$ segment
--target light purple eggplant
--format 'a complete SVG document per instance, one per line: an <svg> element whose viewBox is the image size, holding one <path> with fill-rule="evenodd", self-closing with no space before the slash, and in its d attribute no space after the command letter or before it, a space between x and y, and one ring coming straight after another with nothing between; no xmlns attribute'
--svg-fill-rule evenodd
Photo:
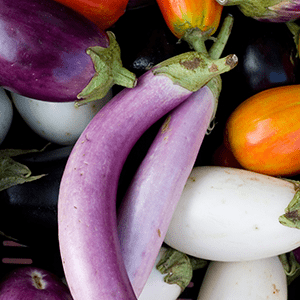
<svg viewBox="0 0 300 300"><path fill-rule="evenodd" d="M194 165L204 138L216 113L219 95L222 87L221 76L216 76L203 87L194 93L185 101L169 113L132 180L118 211L118 232L123 256L127 272L135 292L139 297L155 263L155 261L163 242L173 214L187 180ZM210 49L209 54L211 58L216 59L220 57L230 35L233 24L233 17L229 15L224 20L215 43ZM188 41L191 47L200 52L207 53L204 43L205 39L201 40L201 32L195 31L189 35Z"/></svg>
<svg viewBox="0 0 300 300"><path fill-rule="evenodd" d="M155 122L189 97L193 91L198 90L211 79L218 75L231 69L237 64L237 59L234 54L218 60L212 60L206 56L196 52L188 52L172 58L160 64L140 77L135 88L122 90L94 117L77 141L70 155L61 181L58 204L58 221L60 250L66 278L72 295L75 300L87 299L92 300L106 299L115 300L132 300L136 298L127 274L121 252L117 229L116 201L118 182L123 165L131 149L144 132Z"/></svg>
<svg viewBox="0 0 300 300"><path fill-rule="evenodd" d="M280 23L284 23L295 20L300 18L300 0L215 0L220 4L226 6L230 6L237 5L242 12L246 16L251 17L259 21L273 22Z"/></svg>
<svg viewBox="0 0 300 300"><path fill-rule="evenodd" d="M133 88L136 82L135 75L123 68L120 56L120 50L113 34L102 31L87 19L59 3L47 0L0 0L0 85L9 90L27 97L40 100L58 102L86 99L90 100L103 98L114 83Z"/></svg>
<svg viewBox="0 0 300 300"><path fill-rule="evenodd" d="M1 281L0 286L0 300L21 300L19 299L28 300L71 300L73 299L68 288L62 281L62 280L55 275L43 269L38 268L30 266L26 266L24 267L20 267L12 271Z"/></svg>
<svg viewBox="0 0 300 300"><path fill-rule="evenodd" d="M217 98L208 86L204 86L198 91L194 93L185 101L173 110L166 119L148 151L146 156L139 167L121 204L118 216L118 232L121 245L121 249L127 271L135 292L139 296L150 274L155 262L156 257L162 244L173 214L187 179L197 158L201 145L210 123L216 106Z"/></svg>

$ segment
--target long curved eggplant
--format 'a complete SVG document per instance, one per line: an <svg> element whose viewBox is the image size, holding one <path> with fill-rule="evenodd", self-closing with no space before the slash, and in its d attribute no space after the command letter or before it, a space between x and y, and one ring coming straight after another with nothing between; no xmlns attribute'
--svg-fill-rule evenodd
<svg viewBox="0 0 300 300"><path fill-rule="evenodd" d="M189 97L193 90L199 89L208 81L217 75L230 70L237 62L237 57L232 55L220 60L211 61L206 57L196 52L189 52L165 61L140 77L137 86L133 89L124 89L113 98L91 121L77 141L68 160L61 182L59 194L58 211L59 244L66 278L74 300L87 299L122 299L127 300L136 298L127 274L121 252L117 230L116 203L117 186L120 173L129 152L140 136L155 122L164 115ZM190 84L194 85L193 89Z"/></svg>
<svg viewBox="0 0 300 300"><path fill-rule="evenodd" d="M57 102L86 99L90 100L102 98L114 83L129 87L133 87L136 83L135 75L122 67L119 47L112 33L102 31L93 23L69 8L54 1L42 0L0 0L0 85L13 92L35 99Z"/></svg>

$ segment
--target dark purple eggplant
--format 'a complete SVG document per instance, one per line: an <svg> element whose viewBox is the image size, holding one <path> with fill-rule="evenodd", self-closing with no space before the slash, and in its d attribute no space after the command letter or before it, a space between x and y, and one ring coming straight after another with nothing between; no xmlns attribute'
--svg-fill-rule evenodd
<svg viewBox="0 0 300 300"><path fill-rule="evenodd" d="M66 162L72 148L72 146L56 148L39 153L29 154L18 157L18 161L25 164L31 169L34 174L38 174L42 173L47 175L38 180L14 186L0 192L0 231L16 239L21 243L31 247L35 257L35 264L61 275L63 274L58 242L57 206L59 186Z"/></svg>
<svg viewBox="0 0 300 300"><path fill-rule="evenodd" d="M127 11L116 23L113 29L121 49L122 49L121 56L124 67L136 74L137 78L154 66L163 61L169 58L191 50L186 42L178 43L178 39L171 33L166 24L159 9L158 5L155 2L154 4L134 10Z"/></svg>
<svg viewBox="0 0 300 300"><path fill-rule="evenodd" d="M0 0L0 8L0 85L7 89L28 97L41 100L59 102L86 99L92 100L102 98L114 83L130 87L136 85L136 76L122 67L119 47L112 33L102 31L94 24L72 10L54 1L44 0Z"/></svg>
<svg viewBox="0 0 300 300"><path fill-rule="evenodd" d="M145 7L153 4L156 3L155 0L129 0L127 6L127 10L133 9L137 9Z"/></svg>

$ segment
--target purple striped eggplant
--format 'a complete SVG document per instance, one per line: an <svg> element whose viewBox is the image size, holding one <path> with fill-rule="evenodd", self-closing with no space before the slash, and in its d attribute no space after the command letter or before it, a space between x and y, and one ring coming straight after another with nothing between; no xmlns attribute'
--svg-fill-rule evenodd
<svg viewBox="0 0 300 300"><path fill-rule="evenodd" d="M105 299L116 300L130 300L137 299L128 277L121 252L117 229L116 203L118 182L122 168L131 149L144 132L155 122L189 97L194 91L198 90L210 80L216 76L233 68L237 62L237 57L232 55L216 60L212 60L208 57L197 52L188 52L169 59L148 71L139 78L137 86L132 89L124 89L113 98L91 121L77 141L70 155L61 181L58 204L58 217L59 243L63 265L67 281L74 300L88 299L93 300Z"/></svg>
<svg viewBox="0 0 300 300"><path fill-rule="evenodd" d="M242 12L246 16L251 17L257 20L262 21L282 23L293 21L300 18L300 0L215 0L220 4L226 6L232 6L236 5Z"/></svg>
<svg viewBox="0 0 300 300"><path fill-rule="evenodd" d="M47 101L60 102L67 101L100 99L105 95L114 83L133 88L136 82L135 75L122 67L119 47L112 33L102 31L87 19L68 8L54 1L44 0L0 0L0 85L9 90L30 98Z"/></svg>
<svg viewBox="0 0 300 300"><path fill-rule="evenodd" d="M194 93L186 100L169 113L133 178L118 211L118 231L122 253L128 275L137 296L140 295L149 276L163 242L173 214L187 180L195 163L205 135L209 128L210 122L214 119L222 84L220 76L216 76L203 87ZM210 49L209 55L214 59L219 58L229 37L233 23L233 16L226 16L216 41ZM202 43L198 43L199 39L190 45L197 51L204 50Z"/></svg>
<svg viewBox="0 0 300 300"><path fill-rule="evenodd" d="M118 215L118 232L121 245L121 249L127 271L136 295L140 295L155 263L156 257L162 244L169 225L184 186L195 162L204 137L210 123L216 105L217 99L209 87L205 86L198 91L194 93L185 101L173 110L166 118L144 159L138 169L121 204Z"/></svg>

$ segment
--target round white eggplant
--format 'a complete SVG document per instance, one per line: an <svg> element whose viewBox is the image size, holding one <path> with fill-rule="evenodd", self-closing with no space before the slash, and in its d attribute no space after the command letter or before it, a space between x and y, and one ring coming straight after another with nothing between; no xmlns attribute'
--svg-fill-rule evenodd
<svg viewBox="0 0 300 300"><path fill-rule="evenodd" d="M19 113L30 128L40 136L48 141L62 145L70 145L74 144L82 132L91 120L96 114L112 97L112 90L103 98L75 108L74 102L50 102L33 99L14 93L12 93L13 101Z"/></svg>

